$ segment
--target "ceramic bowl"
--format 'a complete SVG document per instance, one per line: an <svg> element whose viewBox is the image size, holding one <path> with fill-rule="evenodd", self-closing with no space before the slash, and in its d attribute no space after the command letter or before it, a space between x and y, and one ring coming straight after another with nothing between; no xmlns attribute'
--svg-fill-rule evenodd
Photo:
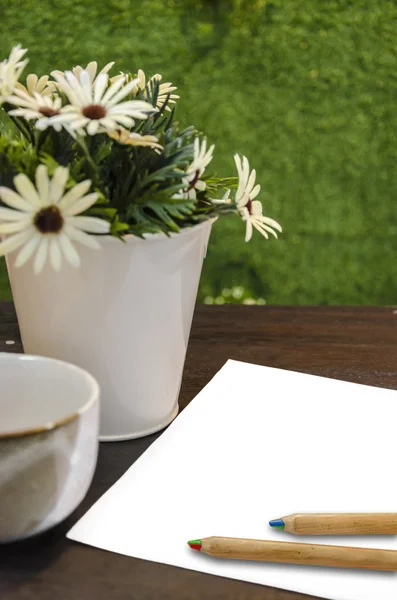
<svg viewBox="0 0 397 600"><path fill-rule="evenodd" d="M99 425L99 385L87 371L68 363L44 357L0 352L0 543L26 538L46 530L59 523L73 511L84 497L91 482L97 460Z"/></svg>

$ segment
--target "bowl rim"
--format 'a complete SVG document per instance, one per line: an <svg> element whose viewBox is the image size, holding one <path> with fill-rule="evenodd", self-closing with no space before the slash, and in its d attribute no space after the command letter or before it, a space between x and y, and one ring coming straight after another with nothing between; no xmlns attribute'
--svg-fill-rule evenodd
<svg viewBox="0 0 397 600"><path fill-rule="evenodd" d="M77 419L83 414L90 409L93 404L99 400L100 394L100 387L98 381L87 371L83 368L67 361L41 355L7 352L0 352L0 363L4 361L31 361L44 362L61 365L84 376L91 388L88 399L78 410L65 417L26 429L20 429L4 432L0 432L0 440L17 438L51 431L63 426Z"/></svg>

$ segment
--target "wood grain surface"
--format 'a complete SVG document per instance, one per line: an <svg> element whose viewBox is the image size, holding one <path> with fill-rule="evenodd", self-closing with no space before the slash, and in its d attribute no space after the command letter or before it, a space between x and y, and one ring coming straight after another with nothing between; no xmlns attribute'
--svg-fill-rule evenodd
<svg viewBox="0 0 397 600"><path fill-rule="evenodd" d="M220 306L198 306L195 314L180 398L180 406L184 408L229 358L387 388L397 388L397 310L393 307L289 307L224 305ZM157 435L127 442L101 444L96 474L86 498L70 518L56 528L34 539L0 547L0 596L1 600L158 600L305 600L308 596L214 576L122 556L72 542L65 538L65 533L156 439ZM22 351L13 305L0 302L0 351ZM176 506L175 519L179 515Z"/></svg>

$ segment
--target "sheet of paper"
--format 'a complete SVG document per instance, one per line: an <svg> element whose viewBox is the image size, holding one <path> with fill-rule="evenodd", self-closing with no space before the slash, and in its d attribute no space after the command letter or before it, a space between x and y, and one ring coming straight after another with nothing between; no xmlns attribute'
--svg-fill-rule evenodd
<svg viewBox="0 0 397 600"><path fill-rule="evenodd" d="M267 521L296 512L397 512L396 444L397 436L397 392L229 360L222 369L171 425L73 528L67 536L71 539L114 552L213 574L301 592L335 600L397 600L397 573L232 561L210 558L188 548L187 540L214 535L344 545L397 549L397 536L349 537L298 537L271 530Z"/></svg>

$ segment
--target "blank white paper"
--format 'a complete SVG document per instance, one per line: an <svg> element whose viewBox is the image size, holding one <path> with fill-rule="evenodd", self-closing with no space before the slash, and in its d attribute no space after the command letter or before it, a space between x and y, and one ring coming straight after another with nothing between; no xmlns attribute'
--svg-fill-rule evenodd
<svg viewBox="0 0 397 600"><path fill-rule="evenodd" d="M315 376L232 361L228 361L214 378L125 474L67 534L71 539L117 553L226 577L292 590L334 600L397 600L397 573L234 561L211 558L189 549L186 541L214 535L235 537L397 549L397 536L306 537L290 535L270 529L268 520L297 512L397 512L396 445L397 433L397 392Z"/></svg>

